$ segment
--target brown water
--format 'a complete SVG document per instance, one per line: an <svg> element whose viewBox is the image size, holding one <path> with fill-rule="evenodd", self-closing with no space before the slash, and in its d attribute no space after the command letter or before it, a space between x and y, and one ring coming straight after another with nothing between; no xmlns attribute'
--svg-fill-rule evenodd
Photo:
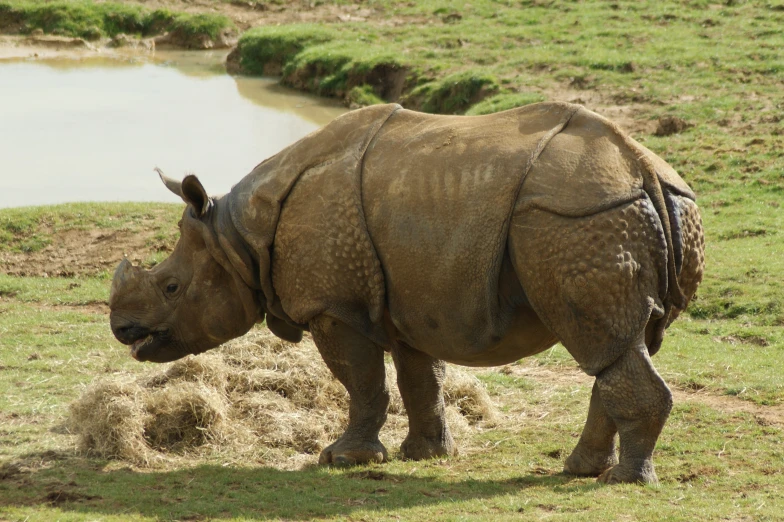
<svg viewBox="0 0 784 522"><path fill-rule="evenodd" d="M228 76L221 65L225 53L156 53L154 58L126 57L99 57L72 59L0 60L0 208L78 201L178 201L163 186L152 169L158 166L172 178L195 172L211 194L225 193L257 164L342 113L345 109L317 98L306 96L278 87L274 80Z"/></svg>

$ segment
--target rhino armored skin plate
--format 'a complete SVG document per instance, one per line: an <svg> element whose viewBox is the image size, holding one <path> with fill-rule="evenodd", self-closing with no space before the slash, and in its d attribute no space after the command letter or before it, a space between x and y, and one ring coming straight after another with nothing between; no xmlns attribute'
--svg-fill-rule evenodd
<svg viewBox="0 0 784 522"><path fill-rule="evenodd" d="M565 465L565 472L599 477L602 482L657 482L651 455L672 406L672 395L650 361L661 345L666 327L685 309L701 281L704 267L704 238L694 193L668 164L604 118L580 106L566 103L541 103L486 116L446 116L417 113L391 103L347 113L258 165L225 195L211 198L193 174L178 182L159 174L168 188L187 203L180 225L181 237L170 257L147 272L124 259L115 272L110 299L112 331L139 361L165 362L205 351L241 335L263 319L274 334L295 343L309 330L327 366L350 394L349 421L345 433L319 455L322 464L350 464L387 460L387 451L378 439L389 401L383 361L384 351L392 352L410 428L400 450L403 458L418 459L456 454L456 446L445 422L442 389L446 362L472 366L502 365L539 352L561 342L585 372L595 378L585 429Z"/></svg>

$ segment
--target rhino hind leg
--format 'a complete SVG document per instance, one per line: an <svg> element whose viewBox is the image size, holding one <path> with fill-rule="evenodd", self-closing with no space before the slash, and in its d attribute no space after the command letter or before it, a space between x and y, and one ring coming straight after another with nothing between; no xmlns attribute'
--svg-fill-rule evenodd
<svg viewBox="0 0 784 522"><path fill-rule="evenodd" d="M445 408L442 389L446 371L445 363L399 343L391 350L397 373L398 385L409 420L409 432L401 447L401 453L404 459L419 460L429 458L455 455L457 450L445 419Z"/></svg>
<svg viewBox="0 0 784 522"><path fill-rule="evenodd" d="M322 315L312 320L309 325L316 345L329 369L345 387L350 397L348 426L343 434L333 443L323 450L319 458L319 464L349 465L387 461L387 451L377 436L386 419L389 400L389 394L385 379L385 371L382 349L337 319Z"/></svg>
<svg viewBox="0 0 784 522"><path fill-rule="evenodd" d="M596 383L603 404L618 429L620 441L620 456L618 464L607 470L598 478L601 483L643 483L654 484L658 483L652 460L652 456L656 443L672 407L672 395L666 384L654 368L644 344L641 340L637 347L626 352L614 363L599 374Z"/></svg>
<svg viewBox="0 0 784 522"><path fill-rule="evenodd" d="M598 387L598 382L595 382L592 391L587 420L577 445L565 462L564 473L583 476L598 476L618 463L618 459L616 455L615 436L618 430L614 420L607 412L602 401Z"/></svg>
<svg viewBox="0 0 784 522"><path fill-rule="evenodd" d="M586 373L597 378L583 436L565 465L566 472L599 476L603 482L657 482L651 455L671 406L670 392L652 365L645 342L646 336L664 315L663 296L665 292L667 249L660 220L648 198L642 198L599 213L584 217L565 217L541 210L531 210L514 217L509 236L509 249L515 270L534 310L548 329L554 333ZM620 438L620 454L617 465L612 444L616 427Z"/></svg>

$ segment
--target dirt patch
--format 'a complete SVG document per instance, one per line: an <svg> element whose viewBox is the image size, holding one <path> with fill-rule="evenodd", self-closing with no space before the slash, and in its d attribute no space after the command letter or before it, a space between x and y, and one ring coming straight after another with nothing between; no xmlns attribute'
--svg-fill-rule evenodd
<svg viewBox="0 0 784 522"><path fill-rule="evenodd" d="M110 310L107 302L94 302L90 303L69 305L63 304L54 305L41 303L37 305L40 311L41 310L66 311L73 312L103 315L108 317Z"/></svg>
<svg viewBox="0 0 784 522"><path fill-rule="evenodd" d="M668 136L682 132L693 126L693 125L678 117L672 116L666 116L659 119L655 134L657 136Z"/></svg>
<svg viewBox="0 0 784 522"><path fill-rule="evenodd" d="M215 38L205 34L191 34L182 29L176 29L154 39L154 48L161 48L190 49L196 50L219 49L225 49L230 48L236 45L237 39L233 31L227 30L221 31Z"/></svg>
<svg viewBox="0 0 784 522"><path fill-rule="evenodd" d="M730 335L726 336L716 337L712 339L716 342L728 343L732 345L745 344L749 344L762 347L766 347L770 345L770 342L764 337L755 335L743 336L735 336Z"/></svg>
<svg viewBox="0 0 784 522"><path fill-rule="evenodd" d="M143 263L151 255L157 252L172 250L173 245L157 240L154 231L142 227L140 230L124 230L110 231L98 229L88 230L69 230L52 232L50 245L36 252L27 253L17 252L0 252L0 271L8 275L23 277L59 277L94 276L114 269L126 255L135 264Z"/></svg>
<svg viewBox="0 0 784 522"><path fill-rule="evenodd" d="M44 502L54 506L59 506L68 503L76 503L99 499L102 497L91 495L87 495L76 492L58 489L55 489L47 494L44 498Z"/></svg>
<svg viewBox="0 0 784 522"><path fill-rule="evenodd" d="M16 463L4 463L0 465L0 481L7 480L14 478L22 474L21 466Z"/></svg>

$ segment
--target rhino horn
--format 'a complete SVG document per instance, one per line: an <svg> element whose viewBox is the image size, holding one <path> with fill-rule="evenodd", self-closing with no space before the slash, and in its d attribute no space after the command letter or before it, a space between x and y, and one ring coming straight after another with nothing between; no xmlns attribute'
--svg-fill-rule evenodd
<svg viewBox="0 0 784 522"><path fill-rule="evenodd" d="M113 297L118 291L124 287L126 288L134 282L138 277L141 270L139 267L134 267L130 261L126 258L124 258L117 267L114 273L110 295L110 304L114 301Z"/></svg>

